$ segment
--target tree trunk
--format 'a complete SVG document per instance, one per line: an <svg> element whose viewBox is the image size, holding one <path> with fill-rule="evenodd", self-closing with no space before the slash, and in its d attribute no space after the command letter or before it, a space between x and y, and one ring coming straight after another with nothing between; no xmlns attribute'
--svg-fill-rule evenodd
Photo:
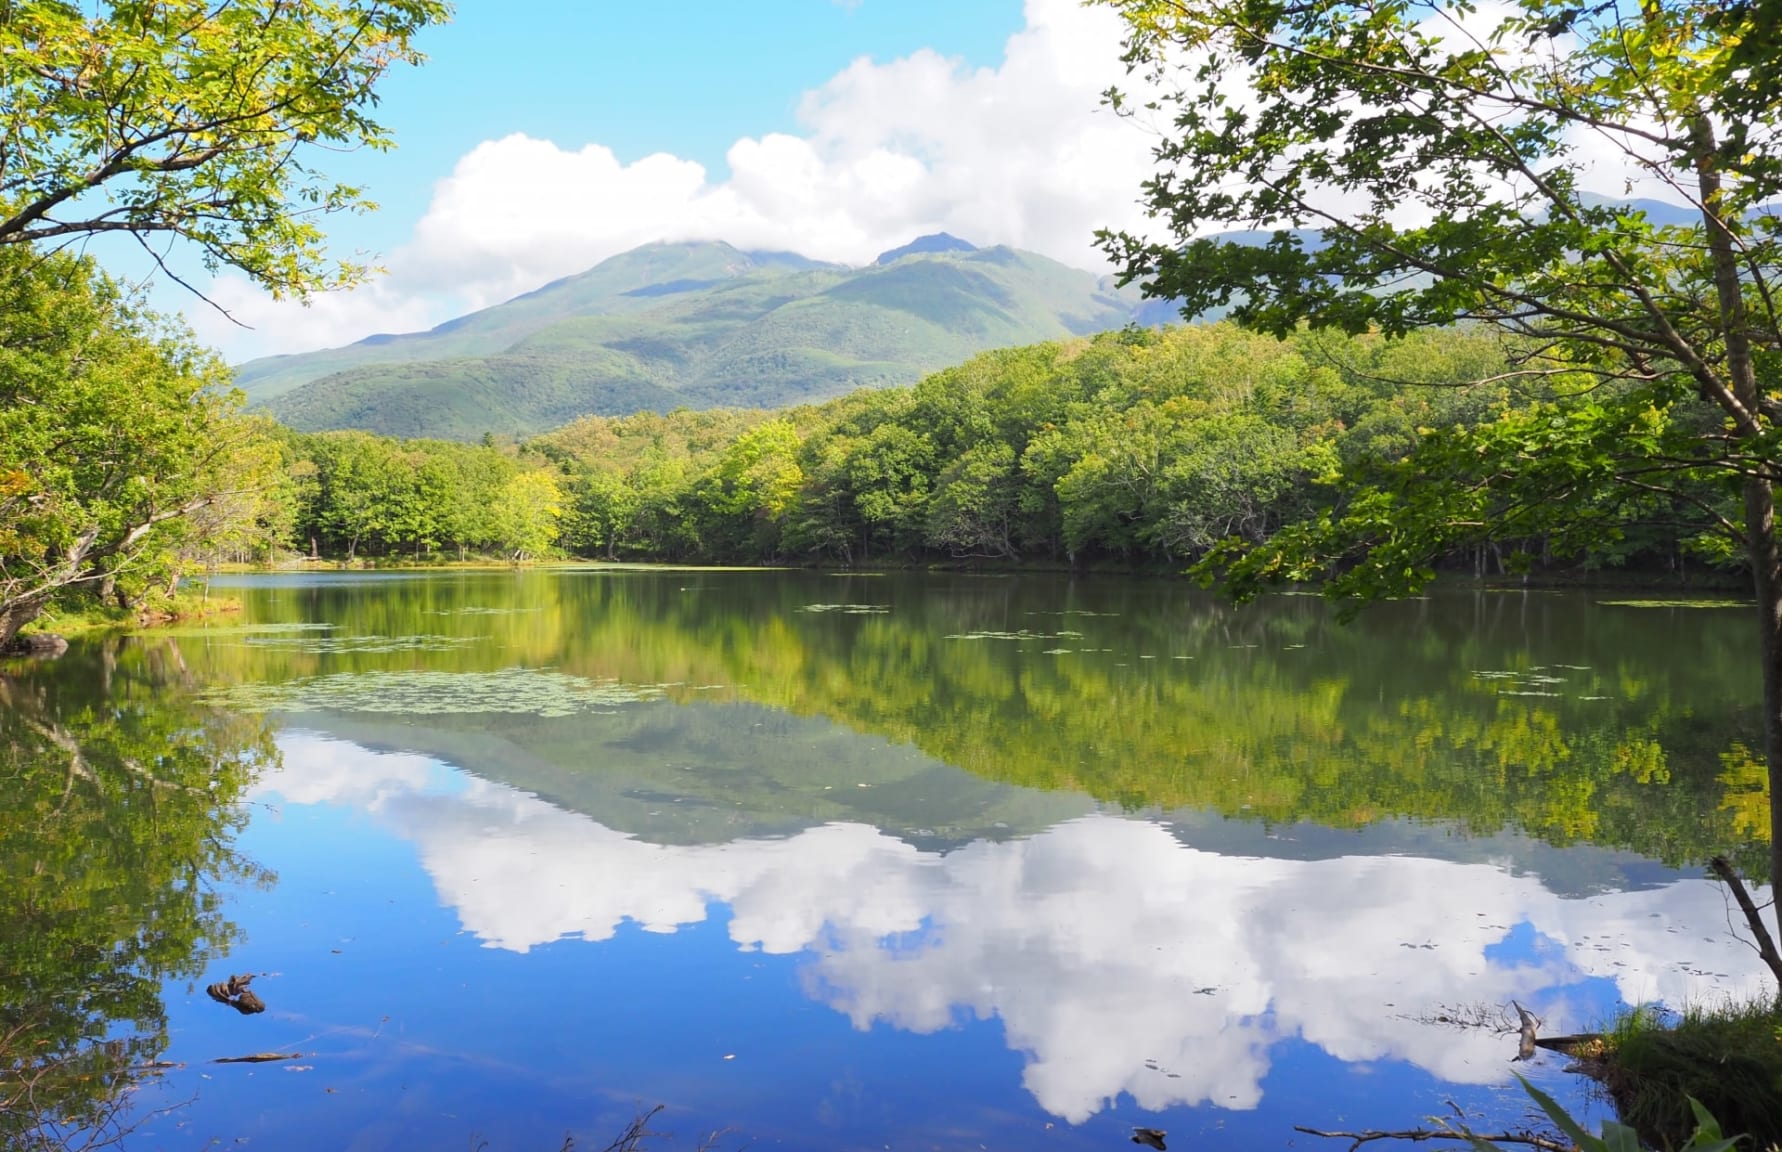
<svg viewBox="0 0 1782 1152"><path fill-rule="evenodd" d="M1759 619L1765 759L1768 770L1770 805L1770 880L1773 891L1782 880L1782 803L1777 802L1782 780L1782 554L1776 537L1774 492L1770 482L1752 478L1745 483L1745 515L1748 552ZM1776 905L1777 928L1782 929L1782 903Z"/></svg>
<svg viewBox="0 0 1782 1152"><path fill-rule="evenodd" d="M1705 235L1713 272L1731 401L1720 401L1741 440L1757 440L1765 431L1760 418L1763 396L1755 369L1755 360L1735 240L1725 216L1723 185L1713 128L1705 113L1698 112L1689 120ZM1770 878L1773 893L1782 880L1782 766L1782 559L1776 535L1774 489L1769 480L1753 476L1744 482L1745 536L1759 618L1765 756L1771 809ZM1774 916L1782 928L1782 902L1776 902Z"/></svg>
<svg viewBox="0 0 1782 1152"><path fill-rule="evenodd" d="M45 600L38 599L26 601L16 601L0 604L0 652L12 646L20 629L35 619L41 612L45 604Z"/></svg>

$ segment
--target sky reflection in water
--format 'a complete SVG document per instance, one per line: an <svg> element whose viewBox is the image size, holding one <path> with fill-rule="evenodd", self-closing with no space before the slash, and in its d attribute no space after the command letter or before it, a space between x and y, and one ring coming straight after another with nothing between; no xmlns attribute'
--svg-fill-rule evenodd
<svg viewBox="0 0 1782 1152"><path fill-rule="evenodd" d="M723 1126L797 1146L1029 1140L1053 1121L1056 1142L1104 1143L1127 1123L1152 1122L1243 1146L1284 1144L1292 1123L1411 1123L1451 1097L1515 1121L1504 1038L1417 1022L1443 1006L1522 999L1559 1031L1586 1028L1621 1000L1681 1002L1762 986L1750 953L1729 937L1719 892L1699 879L1570 898L1497 865L1393 855L1284 859L1196 850L1193 835L1159 821L1094 812L1022 838L927 852L865 824L827 824L780 838L702 845L647 844L528 794L411 753L374 751L311 731L283 735L284 764L256 789L261 808L242 845L282 875L272 893L243 893L239 912L250 939L239 966L284 969L262 983L273 1012L242 1024L195 997L175 1013L175 1058L251 1033L317 1053L301 1074L266 1066L246 1095L205 1083L195 1121L283 1148L285 1124L339 1131L344 1148L476 1132L514 1148L620 1120L632 1099L670 1103L677 1132ZM1578 1098L1547 1056L1540 1079Z"/></svg>
<svg viewBox="0 0 1782 1152"><path fill-rule="evenodd" d="M258 778L235 851L277 880L216 881L237 942L192 944L203 979L165 983L171 1068L150 1100L183 1107L149 1119L128 1147L180 1149L244 1140L251 1149L545 1148L602 1147L640 1105L662 1104L671 1149L728 1126L740 1143L801 1148L1126 1148L1131 1124L1168 1128L1173 1149L1312 1147L1292 1126L1408 1127L1456 1102L1501 1127L1528 1115L1512 1068L1587 1110L1586 1086L1553 1055L1514 1067L1508 1038L1419 1022L1449 1007L1521 1001L1546 1017L1548 1033L1592 1028L1625 1002L1683 1003L1762 988L1757 958L1731 937L1719 889L1660 863L1743 846L1768 817L1736 752L1753 727L1741 629L1714 613L1616 611L1575 596L1475 595L1382 608L1343 628L1316 602L1291 597L1235 611L1174 581L574 571L338 580L305 576L238 580L248 611L228 628L147 636L116 653L76 652L18 700L91 741L129 714L143 733L112 756L206 722L224 738L245 709L269 708L283 762ZM243 1018L207 1000L203 983L250 970L270 1010ZM114 803L119 843L150 835L155 807ZM302 1051L287 1064L215 1066L217 1055ZM53 802L64 771L48 745L35 780ZM812 611L812 606L870 602L883 612Z"/></svg>

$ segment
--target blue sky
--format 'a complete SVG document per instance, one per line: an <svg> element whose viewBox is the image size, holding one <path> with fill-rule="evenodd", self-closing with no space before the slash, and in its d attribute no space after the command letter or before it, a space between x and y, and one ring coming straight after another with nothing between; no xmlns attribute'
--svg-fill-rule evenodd
<svg viewBox="0 0 1782 1152"><path fill-rule="evenodd" d="M647 241L715 239L859 264L922 233L944 229L980 243L1010 243L1095 271L1107 270L1090 239L1097 226L1138 224L1135 204L1151 138L1101 107L1100 92L1122 77L1116 16L1071 0L706 0L673 6L551 0L462 0L454 22L423 34L427 64L388 77L377 116L396 134L397 151L325 157L331 175L365 185L382 210L329 225L337 252L373 254L389 275L349 296L325 296L306 308L271 300L228 272L205 289L251 330L233 326L198 301L161 294L233 360L347 343L375 332L415 330L493 304Z"/></svg>
<svg viewBox="0 0 1782 1152"><path fill-rule="evenodd" d="M1133 87L1120 62L1122 23L1112 10L1071 0L704 0L668 6L597 0L461 0L456 21L423 35L429 63L388 77L377 116L397 135L397 151L326 157L335 177L364 185L383 208L368 216L333 220L335 251L372 257L387 273L351 294L328 294L303 305L272 300L237 274L225 272L202 286L237 322L172 287L156 294L232 361L347 344L375 333L415 331L503 301L647 242L717 240L858 265L923 233L945 230L978 244L1010 244L1098 274L1112 270L1091 239L1098 228L1153 233L1137 199L1152 170L1156 128L1115 116L1101 102L1108 86ZM1602 188L1617 189L1625 172L1610 148Z"/></svg>
<svg viewBox="0 0 1782 1152"><path fill-rule="evenodd" d="M454 21L424 33L425 67L395 72L383 85L379 119L395 131L400 146L394 153L356 153L330 162L329 171L368 186L383 210L375 215L340 221L330 230L345 247L388 251L398 245L426 207L431 186L478 143L519 132L570 148L602 143L626 163L659 151L698 161L719 178L726 174L725 153L741 137L796 130L799 99L861 56L884 62L927 48L976 68L995 65L1009 36L1023 25L1020 0L754 0L748 3L701 0L677 5L671 22L659 6L596 0L461 0Z"/></svg>

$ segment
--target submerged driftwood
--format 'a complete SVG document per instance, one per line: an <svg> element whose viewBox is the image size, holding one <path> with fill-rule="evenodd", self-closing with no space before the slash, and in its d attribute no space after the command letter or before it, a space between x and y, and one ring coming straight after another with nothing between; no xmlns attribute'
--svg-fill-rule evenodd
<svg viewBox="0 0 1782 1152"><path fill-rule="evenodd" d="M212 983L206 990L210 998L233 1008L244 1015L264 1012L266 1005L248 987L254 977L250 974L233 975L225 982Z"/></svg>
<svg viewBox="0 0 1782 1152"><path fill-rule="evenodd" d="M1544 1021L1534 1015L1516 1001L1512 1000L1512 1005L1515 1009L1520 1021L1518 1030L1519 1042L1517 1055L1511 1061L1526 1061L1533 1057L1537 1049L1537 1030Z"/></svg>

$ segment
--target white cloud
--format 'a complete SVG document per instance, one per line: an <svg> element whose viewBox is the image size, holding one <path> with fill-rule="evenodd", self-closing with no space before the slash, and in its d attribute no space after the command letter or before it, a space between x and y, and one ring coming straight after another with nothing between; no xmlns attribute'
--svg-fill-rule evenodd
<svg viewBox="0 0 1782 1152"><path fill-rule="evenodd" d="M235 360L347 343L375 332L414 330L515 295L651 240L724 239L740 247L788 249L821 259L859 264L926 231L947 230L979 244L1012 243L1085 268L1104 268L1090 237L1097 226L1139 226L1138 187L1150 168L1151 136L1101 107L1100 92L1123 79L1118 16L1071 0L1027 0L1024 27L1009 39L999 67L974 69L925 49L887 63L859 59L801 100L801 132L740 139L728 151L729 178L716 180L701 165L663 152L625 164L599 143L574 150L519 134L485 142L466 154L434 189L431 203L410 237L383 261L390 274L371 287L302 306L274 302L233 274L217 279L209 293L254 330L246 333L202 306L187 309L196 328Z"/></svg>
<svg viewBox="0 0 1782 1152"><path fill-rule="evenodd" d="M944 229L980 244L1011 243L1090 270L1109 271L1091 236L1100 227L1149 232L1138 198L1142 181L1152 173L1153 131L1103 108L1100 94L1112 84L1132 92L1142 83L1120 64L1121 23L1114 11L1069 0L1027 0L1023 27L1009 38L997 67L975 69L926 49L885 63L860 58L800 100L800 132L739 139L728 149L726 178L664 151L626 164L598 142L576 149L518 134L487 141L468 152L436 186L424 217L384 261L389 275L354 293L323 297L309 307L274 301L234 273L215 280L208 293L252 330L243 330L200 304L186 309L195 328L233 361L344 344L377 332L414 331L512 297L649 241L723 239L743 248L783 249L854 265L920 234ZM1567 135L1591 186L1605 193L1684 199L1652 178L1623 150L1626 141L1581 128ZM1514 7L1494 0L1460 16L1431 17L1428 30L1482 39ZM1316 198L1338 209L1365 204L1365 193L1325 187ZM1401 211L1406 222L1425 218L1426 207L1408 202ZM1234 79L1233 104L1249 102Z"/></svg>
<svg viewBox="0 0 1782 1152"><path fill-rule="evenodd" d="M415 846L442 899L486 946L522 952L565 936L604 941L627 921L661 934L704 921L713 901L730 906L729 935L739 948L806 956L806 990L864 1029L878 1022L925 1034L967 1015L1001 1020L1009 1046L1025 1055L1024 1085L1044 1109L1078 1123L1126 1092L1147 1110L1204 1102L1241 1110L1259 1106L1273 1043L1296 1036L1346 1061L1406 1060L1451 1083L1492 1084L1508 1081L1504 1037L1431 1027L1410 1018L1443 1005L1522 999L1562 1032L1594 1024L1567 1014L1559 988L1590 976L1611 980L1626 1001L1696 1002L1727 990L1755 995L1765 980L1749 949L1728 937L1722 896L1705 880L1571 899L1496 866L1414 858L1248 859L1195 850L1158 823L1103 815L1076 819L1029 838L930 854L865 825L823 825L784 839L695 846L646 844L511 788L473 779L453 788L428 787L414 757L372 753L335 740L283 737L284 766L261 791L365 806ZM1517 925L1554 946L1514 956L1495 949Z"/></svg>

